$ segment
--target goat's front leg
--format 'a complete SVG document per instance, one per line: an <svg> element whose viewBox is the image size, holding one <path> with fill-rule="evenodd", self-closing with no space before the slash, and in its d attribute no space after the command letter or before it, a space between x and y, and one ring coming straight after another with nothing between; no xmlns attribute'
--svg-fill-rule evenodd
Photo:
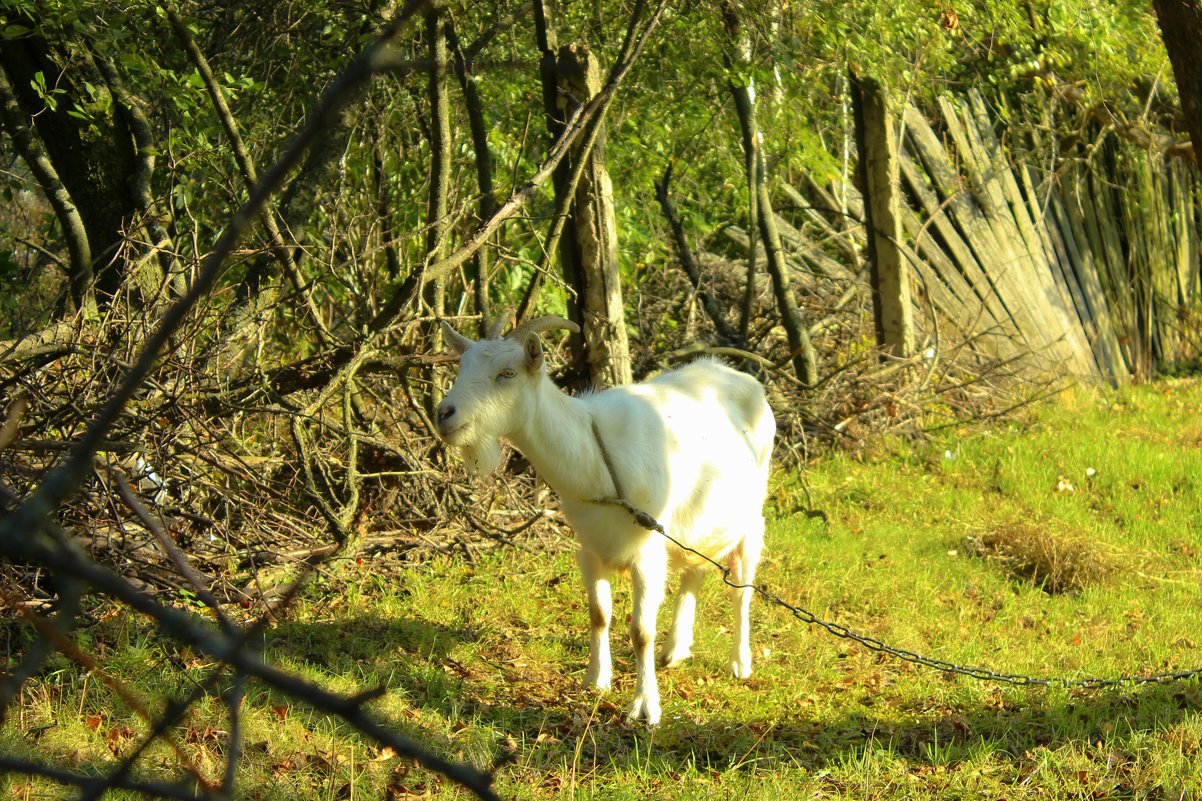
<svg viewBox="0 0 1202 801"><path fill-rule="evenodd" d="M656 621L658 610L664 598L667 567L666 551L661 548L647 547L632 567L632 611L630 633L636 664L636 682L634 699L629 711L629 716L633 721L643 717L650 726L658 725L661 713L657 681L655 673L654 643L656 632Z"/></svg>
<svg viewBox="0 0 1202 801"><path fill-rule="evenodd" d="M612 615L612 607L609 571L596 555L581 548L577 556L588 597L590 624L590 657L585 679L585 684L603 690L612 689L612 666L609 641L609 627Z"/></svg>

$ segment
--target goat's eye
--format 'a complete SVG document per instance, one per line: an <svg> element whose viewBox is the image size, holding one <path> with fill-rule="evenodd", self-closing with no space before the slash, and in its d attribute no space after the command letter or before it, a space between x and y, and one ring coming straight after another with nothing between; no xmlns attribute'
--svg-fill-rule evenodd
<svg viewBox="0 0 1202 801"><path fill-rule="evenodd" d="M497 376L497 381L502 381L512 379L516 374L514 370L510 369L507 369L500 372Z"/></svg>

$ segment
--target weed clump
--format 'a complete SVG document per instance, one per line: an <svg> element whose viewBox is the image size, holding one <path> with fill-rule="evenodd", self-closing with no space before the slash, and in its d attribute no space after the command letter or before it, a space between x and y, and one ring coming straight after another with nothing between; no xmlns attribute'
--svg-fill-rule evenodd
<svg viewBox="0 0 1202 801"><path fill-rule="evenodd" d="M1000 524L988 530L966 536L966 553L998 563L1015 579L1031 583L1051 595L1079 592L1088 586L1102 582L1116 567L1113 556L1096 543L1076 532L1054 531L1042 523L1018 521Z"/></svg>

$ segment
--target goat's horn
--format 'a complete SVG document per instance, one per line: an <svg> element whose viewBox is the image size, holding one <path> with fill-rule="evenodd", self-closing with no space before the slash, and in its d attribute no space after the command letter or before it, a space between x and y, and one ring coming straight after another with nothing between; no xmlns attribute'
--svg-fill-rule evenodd
<svg viewBox="0 0 1202 801"><path fill-rule="evenodd" d="M529 334L551 329L566 329L578 333L580 329L577 324L569 320L556 316L545 316L528 320L518 325L507 335L507 339L521 340L526 338Z"/></svg>
<svg viewBox="0 0 1202 801"><path fill-rule="evenodd" d="M499 339L504 329L514 318L514 312L512 308L508 308L498 316L488 327L485 339Z"/></svg>

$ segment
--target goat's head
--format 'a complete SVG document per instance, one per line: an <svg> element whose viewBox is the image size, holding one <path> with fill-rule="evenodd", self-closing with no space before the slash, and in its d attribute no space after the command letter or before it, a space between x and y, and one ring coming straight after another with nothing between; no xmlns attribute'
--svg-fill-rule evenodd
<svg viewBox="0 0 1202 801"><path fill-rule="evenodd" d="M445 339L460 356L460 371L450 390L439 405L436 414L439 434L445 442L460 450L469 469L479 476L491 472L499 465L501 454L500 438L520 428L530 407L530 398L544 371L544 355L538 333L543 330L558 328L579 331L577 324L558 317L541 317L524 322L502 337L501 332L513 314L506 313L493 322L484 339L474 341L462 335L446 322L442 322Z"/></svg>

